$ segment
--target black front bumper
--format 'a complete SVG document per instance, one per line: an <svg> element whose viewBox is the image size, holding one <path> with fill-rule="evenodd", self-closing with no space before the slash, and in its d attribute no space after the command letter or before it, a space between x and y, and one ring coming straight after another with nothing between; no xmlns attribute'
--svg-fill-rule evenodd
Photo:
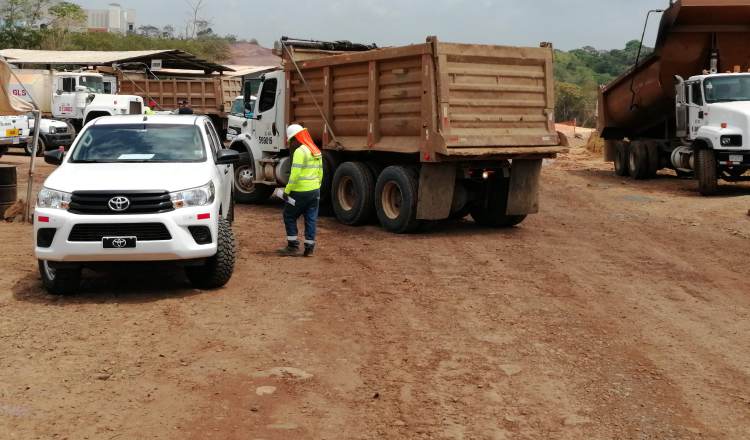
<svg viewBox="0 0 750 440"><path fill-rule="evenodd" d="M63 134L49 134L45 136L45 139L48 149L54 149L60 146L67 147L71 146L75 137L73 133L65 133Z"/></svg>

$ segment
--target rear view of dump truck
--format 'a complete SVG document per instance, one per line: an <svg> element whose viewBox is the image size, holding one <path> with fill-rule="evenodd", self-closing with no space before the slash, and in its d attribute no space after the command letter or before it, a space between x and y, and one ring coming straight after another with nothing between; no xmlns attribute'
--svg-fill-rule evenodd
<svg viewBox="0 0 750 440"><path fill-rule="evenodd" d="M539 209L538 194L542 160L565 150L554 126L553 52L551 47L527 48L443 43L432 37L424 44L393 48L364 50L348 47L334 56L302 57L295 48L308 48L312 45L283 39L284 70L267 74L260 89L251 130L232 144L232 148L248 153L248 162L236 166L235 192L238 202L260 202L269 196L273 188L287 183L290 158L282 132L289 123L303 124L324 149L325 179L322 190L322 203L330 203L337 218L347 225L365 224L376 218L385 229L398 233L414 231L422 221L471 216L480 224L496 227L514 226Z"/></svg>
<svg viewBox="0 0 750 440"><path fill-rule="evenodd" d="M750 180L745 174L750 167L750 28L750 0L677 0L663 14L654 53L600 91L598 129L605 142L605 160L614 162L616 174L641 179L653 178L659 169L672 168L681 176L694 176L703 195L717 193L719 180L732 182Z"/></svg>

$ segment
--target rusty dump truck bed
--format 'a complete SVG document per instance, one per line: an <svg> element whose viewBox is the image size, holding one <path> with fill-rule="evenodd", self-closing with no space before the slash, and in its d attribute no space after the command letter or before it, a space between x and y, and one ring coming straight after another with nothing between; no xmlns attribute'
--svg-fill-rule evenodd
<svg viewBox="0 0 750 440"><path fill-rule="evenodd" d="M654 52L637 66L616 79L601 90L599 105L599 132L606 139L637 138L654 131L663 135L665 121L670 130L674 130L675 98L674 76L678 75L685 79L700 74L710 66L710 58L713 50L718 51L719 61L718 72L750 69L750 0L678 0L667 9L662 17Z"/></svg>
<svg viewBox="0 0 750 440"><path fill-rule="evenodd" d="M530 48L442 43L430 36L425 44L342 54L297 62L297 67L286 58L284 65L290 79L287 84L286 120L303 124L325 147L357 151L378 151L404 153L419 153L424 162L476 157L551 156L564 150L554 127L553 49L549 46ZM332 130L325 130L326 120ZM296 67L303 73L301 79Z"/></svg>

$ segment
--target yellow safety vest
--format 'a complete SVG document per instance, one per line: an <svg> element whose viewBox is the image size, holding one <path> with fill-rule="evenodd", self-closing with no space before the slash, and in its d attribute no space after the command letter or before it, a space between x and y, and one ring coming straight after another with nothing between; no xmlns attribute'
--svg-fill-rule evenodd
<svg viewBox="0 0 750 440"><path fill-rule="evenodd" d="M320 189L323 176L323 167L322 154L315 156L306 145L301 145L294 153L289 181L285 189L286 194L293 192L307 192Z"/></svg>

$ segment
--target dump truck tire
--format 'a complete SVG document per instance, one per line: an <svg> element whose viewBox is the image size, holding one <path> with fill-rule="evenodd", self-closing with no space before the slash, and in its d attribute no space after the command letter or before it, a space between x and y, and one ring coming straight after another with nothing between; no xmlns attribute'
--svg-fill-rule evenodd
<svg viewBox="0 0 750 440"><path fill-rule="evenodd" d="M648 178L655 178L660 168L660 164L659 147L658 143L654 141L650 141L645 143L648 157Z"/></svg>
<svg viewBox="0 0 750 440"><path fill-rule="evenodd" d="M472 217L476 223L482 226L497 228L505 228L517 225L524 221L527 215L506 215L507 208L509 185L509 179L505 178L492 178L485 186L481 201L473 205L470 211Z"/></svg>
<svg viewBox="0 0 750 440"><path fill-rule="evenodd" d="M715 194L718 190L718 176L716 155L714 150L708 149L700 149L696 154L695 174L698 181L699 191L703 196L710 196Z"/></svg>
<svg viewBox="0 0 750 440"><path fill-rule="evenodd" d="M614 162L615 175L624 177L629 175L628 161L629 149L629 144L622 141L617 142L615 147Z"/></svg>
<svg viewBox="0 0 750 440"><path fill-rule="evenodd" d="M273 192L273 187L254 183L253 181L256 175L254 164L254 160L251 155L249 162L235 165L234 170L234 198L236 202L247 204L258 204L266 202Z"/></svg>
<svg viewBox="0 0 750 440"><path fill-rule="evenodd" d="M364 224L372 220L375 212L374 196L375 192L375 178L373 172L364 162L345 162L338 167L334 175L332 185L332 204L335 215L341 223L352 226Z"/></svg>
<svg viewBox="0 0 750 440"><path fill-rule="evenodd" d="M378 178L375 191L375 205L378 218L383 228L387 231L400 234L413 232L417 230L420 224L416 217L418 194L418 175L413 169L402 166L390 166L385 168Z"/></svg>
<svg viewBox="0 0 750 440"><path fill-rule="evenodd" d="M628 158L628 167L630 176L636 180L646 180L649 176L649 165L648 150L646 146L643 142L633 142L630 147Z"/></svg>

